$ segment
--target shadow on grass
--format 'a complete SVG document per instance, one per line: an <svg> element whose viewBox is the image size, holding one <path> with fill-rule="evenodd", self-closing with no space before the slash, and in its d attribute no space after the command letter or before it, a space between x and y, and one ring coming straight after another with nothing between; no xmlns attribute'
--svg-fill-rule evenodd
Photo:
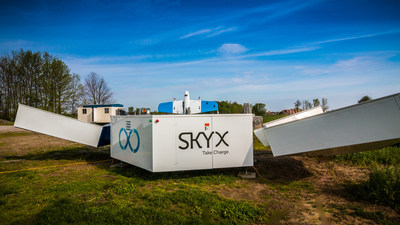
<svg viewBox="0 0 400 225"><path fill-rule="evenodd" d="M260 175L265 179L282 183L288 183L292 181L299 180L313 175L308 169L306 169L302 161L293 158L289 156L279 157L273 157L272 153L268 152L264 154L260 154L259 152L256 152L255 157L256 162L255 167Z"/></svg>
<svg viewBox="0 0 400 225"><path fill-rule="evenodd" d="M32 217L23 219L15 222L12 224L93 224L175 224L178 220L180 223L191 224L201 224L200 218L188 218L183 215L166 210L162 210L152 207L142 207L133 205L127 206L121 206L108 202L97 205L83 202L79 202L73 199L66 198L57 201L54 203L46 207L41 211Z"/></svg>
<svg viewBox="0 0 400 225"><path fill-rule="evenodd" d="M312 174L304 167L303 162L290 157L281 157L273 158L268 151L259 151L263 154L256 152L255 157L256 161L255 166L257 170L263 178L280 182L288 182L301 179L309 176ZM167 172L153 173L135 166L130 165L120 168L109 167L104 164L93 164L100 168L109 170L112 173L128 177L134 177L146 180L173 179L180 179L200 177L204 180L206 175L212 177L211 179L215 180L215 177L222 174L229 177L236 177L240 171L255 171L250 167L232 168L201 170L183 171ZM5 160L81 160L89 162L98 160L111 159L109 147L96 148L84 146L80 147L66 148L63 149L34 154L29 154L22 156L6 156ZM118 163L118 160L114 160L114 164Z"/></svg>
<svg viewBox="0 0 400 225"><path fill-rule="evenodd" d="M6 156L5 160L36 160L40 161L51 160L80 160L90 162L101 160L110 159L110 162L92 164L99 168L109 170L110 173L121 175L127 177L132 177L139 178L144 180L175 179L179 178L180 179L197 177L208 176L216 176L222 174L236 176L238 172L244 170L243 168L216 169L212 170L179 171L173 172L153 173L135 166L127 164L123 168L111 167L111 163L117 164L121 161L110 158L110 152L109 147L96 148L84 146L81 147L66 148L58 150L20 156Z"/></svg>
<svg viewBox="0 0 400 225"><path fill-rule="evenodd" d="M201 183L206 182L211 184L215 184L224 183L235 180L237 175L241 171L242 171L246 168L230 168L220 169L198 170L184 171L164 172L160 172L154 173L132 165L128 165L122 168L110 168L110 172L114 174L123 176L129 178L137 178L146 181L166 180L171 179L187 179L191 180L196 183Z"/></svg>
<svg viewBox="0 0 400 225"><path fill-rule="evenodd" d="M174 179L187 179L199 183L206 182L212 184L219 184L232 182L237 179L238 172L247 171L252 172L255 170L251 167L226 168L222 169L197 170L187 171L163 172L153 173L132 165L128 165L122 168L112 168L110 172L130 178L137 178L148 181ZM259 174L257 176L259 181L268 182L274 182L283 184L302 179L313 175L306 169L302 161L289 157L280 157L274 158L266 154L255 154L256 161L255 166Z"/></svg>
<svg viewBox="0 0 400 225"><path fill-rule="evenodd" d="M43 152L44 153L29 154L21 156L6 156L5 159L8 160L17 160L21 159L26 160L77 160L92 161L106 159L110 158L109 149L107 148L95 148L83 146L83 147L64 148L60 150L51 151Z"/></svg>

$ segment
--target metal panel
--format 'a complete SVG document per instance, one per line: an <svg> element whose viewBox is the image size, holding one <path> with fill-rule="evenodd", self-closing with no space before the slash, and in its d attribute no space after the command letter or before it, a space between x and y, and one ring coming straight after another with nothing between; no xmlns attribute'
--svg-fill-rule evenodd
<svg viewBox="0 0 400 225"><path fill-rule="evenodd" d="M213 101L206 101L202 100L201 103L201 112L205 112L218 111L218 106L217 102Z"/></svg>
<svg viewBox="0 0 400 225"><path fill-rule="evenodd" d="M368 150L372 150L377 147L381 147L387 144L394 143L400 139L400 109L396 100L400 96L397 94L361 104L355 105L312 117L307 118L302 120L288 123L265 129L264 131L273 152L274 156L296 154L315 151L319 154L335 154L360 151Z"/></svg>
<svg viewBox="0 0 400 225"><path fill-rule="evenodd" d="M111 157L115 158L122 161L153 172L152 158L153 154L152 149L153 149L152 142L152 127L151 116L111 116Z"/></svg>
<svg viewBox="0 0 400 225"><path fill-rule="evenodd" d="M271 127L286 123L290 122L307 118L313 116L318 115L323 113L323 110L321 106L319 106L306 110L302 111L298 113L281 118L267 123L263 124L265 128Z"/></svg>
<svg viewBox="0 0 400 225"><path fill-rule="evenodd" d="M154 116L154 120L160 122L154 123L154 133L153 141L154 145L153 152L154 172L163 171L189 170L202 169L212 169L212 155L203 153L211 151L212 146L210 142L208 147L206 137L209 137L211 133L211 118L208 116L182 116Z"/></svg>
<svg viewBox="0 0 400 225"><path fill-rule="evenodd" d="M232 167L253 166L252 137L252 115L154 115L150 116L111 116L111 156L115 158L153 172L205 169ZM132 130L136 128L138 135ZM228 146L222 142L221 138ZM224 152L229 152L229 154L224 154Z"/></svg>
<svg viewBox="0 0 400 225"><path fill-rule="evenodd" d="M201 104L202 106L202 101L200 100L190 100L190 114L194 114L201 113L202 111Z"/></svg>
<svg viewBox="0 0 400 225"><path fill-rule="evenodd" d="M174 106L173 102L166 102L164 103L160 103L158 107L158 112L173 113L174 113L173 104Z"/></svg>
<svg viewBox="0 0 400 225"><path fill-rule="evenodd" d="M268 146L269 144L266 136L265 135L264 129L286 123L294 121L299 120L313 116L318 115L323 113L323 110L321 106L317 106L308 110L305 110L301 112L288 116L263 124L263 128L258 129L254 131L254 132L257 137L262 143L264 146Z"/></svg>
<svg viewBox="0 0 400 225"><path fill-rule="evenodd" d="M214 132L212 137L213 141L213 147L212 151L213 157L213 168L241 167L244 166L253 166L253 147L252 124L252 114L245 114L239 117L227 115L223 117L212 117L213 132Z"/></svg>
<svg viewBox="0 0 400 225"><path fill-rule="evenodd" d="M91 146L97 147L98 145L100 136L103 128L101 126L84 122L68 117L64 116L54 113L45 111L21 104L19 104L16 118L14 126L17 127L37 132L56 137L80 143Z"/></svg>

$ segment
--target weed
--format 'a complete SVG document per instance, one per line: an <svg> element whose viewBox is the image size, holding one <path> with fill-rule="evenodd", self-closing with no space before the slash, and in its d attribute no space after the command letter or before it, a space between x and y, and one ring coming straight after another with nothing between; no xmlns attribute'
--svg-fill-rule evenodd
<svg viewBox="0 0 400 225"><path fill-rule="evenodd" d="M392 225L399 224L400 221L393 219L385 215L381 212L380 211L376 212L369 212L365 210L364 209L362 206L353 206L349 208L351 208L355 211L348 214L351 215L356 216L371 220L377 223L378 224Z"/></svg>
<svg viewBox="0 0 400 225"><path fill-rule="evenodd" d="M25 136L32 135L32 133L30 132L6 132L4 133L0 133L0 138L7 138L12 137Z"/></svg>
<svg viewBox="0 0 400 225"><path fill-rule="evenodd" d="M342 163L346 163L363 166L386 165L396 165L400 164L400 148L398 147L389 147L379 150L355 153L343 154L344 155L333 156L333 158L337 161Z"/></svg>
<svg viewBox="0 0 400 225"><path fill-rule="evenodd" d="M352 189L359 198L381 204L390 206L398 210L400 209L400 167L395 167L391 166L386 168L377 168L372 171L367 181L363 182L352 187Z"/></svg>

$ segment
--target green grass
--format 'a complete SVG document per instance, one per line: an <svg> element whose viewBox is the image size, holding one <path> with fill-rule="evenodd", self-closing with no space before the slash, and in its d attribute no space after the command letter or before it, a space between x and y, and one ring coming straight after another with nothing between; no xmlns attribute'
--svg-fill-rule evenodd
<svg viewBox="0 0 400 225"><path fill-rule="evenodd" d="M27 136L32 134L33 133L25 132L6 132L4 133L0 133L0 138L16 137L19 136Z"/></svg>
<svg viewBox="0 0 400 225"><path fill-rule="evenodd" d="M2 125L6 126L10 126L14 124L13 122L6 120L0 119L0 126L4 126Z"/></svg>
<svg viewBox="0 0 400 225"><path fill-rule="evenodd" d="M377 224L388 225L395 225L399 224L399 219L393 218L391 218L380 211L369 211L365 210L363 206L350 204L346 205L340 205L333 203L332 203L327 206L334 209L338 210L332 213L334 218L340 216L349 215L349 216L362 218L373 221ZM343 224L343 221L335 221L338 222L342 222Z"/></svg>
<svg viewBox="0 0 400 225"><path fill-rule="evenodd" d="M400 209L400 147L389 147L379 150L341 155L333 157L337 162L361 166L372 169L368 179L368 180L360 183L348 185L347 189L352 193L354 198L389 206L399 211Z"/></svg>
<svg viewBox="0 0 400 225"><path fill-rule="evenodd" d="M263 123L265 123L278 119L282 118L286 116L288 116L283 114L281 115L265 115L261 116L263 117Z"/></svg>
<svg viewBox="0 0 400 225"><path fill-rule="evenodd" d="M268 146L264 146L257 137L253 134L253 149L256 150L270 150L270 147Z"/></svg>
<svg viewBox="0 0 400 225"><path fill-rule="evenodd" d="M353 208L355 211L351 213L348 214L354 216L355 216L371 220L377 223L377 224L388 225L398 225L399 223L399 221L391 218L385 215L381 212L380 211L376 212L369 212L363 209L365 208L359 206L357 207L353 207Z"/></svg>
<svg viewBox="0 0 400 225"><path fill-rule="evenodd" d="M268 146L264 146L254 134L253 135L253 146L254 150L270 150L270 147ZM263 115L263 123L265 123L278 119L285 117L287 115Z"/></svg>
<svg viewBox="0 0 400 225"><path fill-rule="evenodd" d="M331 157L338 162L342 163L362 166L373 167L379 165L400 165L400 147L388 147L383 149L371 151L355 153L345 154Z"/></svg>
<svg viewBox="0 0 400 225"><path fill-rule="evenodd" d="M315 190L313 184L307 181L295 180L285 184L276 184L272 186L274 188L280 191L286 192L293 191L297 192L308 191L313 191Z"/></svg>
<svg viewBox="0 0 400 225"><path fill-rule="evenodd" d="M136 167L130 166L122 168L111 168L109 162L78 167L72 166L60 167L4 174L0 174L0 221L4 224L230 224L267 223L274 211L268 207L245 201L237 201L221 197L216 191L221 185L234 189L238 187L237 169L211 170L169 173L151 173ZM66 148L22 156L7 157L13 159L25 159L21 162L1 163L2 170L8 171L14 169L45 166L103 159L109 155L99 150L82 148Z"/></svg>
<svg viewBox="0 0 400 225"><path fill-rule="evenodd" d="M400 166L390 166L388 167L379 167L374 169L369 175L369 179L365 181L358 184L353 184L348 187L349 191L358 199L360 199L380 204L390 206L400 212Z"/></svg>

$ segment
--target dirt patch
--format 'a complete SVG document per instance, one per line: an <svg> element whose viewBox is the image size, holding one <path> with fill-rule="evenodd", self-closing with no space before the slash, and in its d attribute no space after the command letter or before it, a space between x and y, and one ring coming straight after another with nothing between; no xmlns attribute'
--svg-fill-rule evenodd
<svg viewBox="0 0 400 225"><path fill-rule="evenodd" d="M240 186L244 186L247 188L238 188L234 189L230 188L226 185L222 185L218 187L217 192L220 195L226 198L229 198L235 200L242 201L240 200L250 201L258 203L266 202L265 201L264 197L270 198L275 193L269 189L267 185L262 184L254 182L250 182L242 180L237 180L236 185Z"/></svg>
<svg viewBox="0 0 400 225"><path fill-rule="evenodd" d="M22 129L12 126L4 125L5 126L0 126L0 133L15 132L31 132L23 129Z"/></svg>
<svg viewBox="0 0 400 225"><path fill-rule="evenodd" d="M378 224L374 220L360 216L355 213L356 209L361 209L370 214L377 213L382 213L389 218L396 220L400 222L400 216L396 211L391 208L366 202L358 202L352 199L345 187L349 182L353 182L357 183L367 179L370 171L365 168L338 164L325 158L294 156L288 157L280 157L274 158L270 153L256 153L255 158L256 162L255 167L258 172L257 179L244 179L237 181L237 185L242 188L234 188L223 185L216 190L218 194L226 198L237 200L243 200L267 207L273 211L283 211L288 210L288 215L280 222L284 224Z"/></svg>
<svg viewBox="0 0 400 225"><path fill-rule="evenodd" d="M0 126L2 133L0 131L0 158L3 158L7 156L21 156L29 154L37 154L43 152L50 151L54 149L62 147L64 148L79 147L84 146L73 142L50 136L41 134L35 132L27 131L17 128L6 126ZM9 132L13 130L15 132Z"/></svg>

